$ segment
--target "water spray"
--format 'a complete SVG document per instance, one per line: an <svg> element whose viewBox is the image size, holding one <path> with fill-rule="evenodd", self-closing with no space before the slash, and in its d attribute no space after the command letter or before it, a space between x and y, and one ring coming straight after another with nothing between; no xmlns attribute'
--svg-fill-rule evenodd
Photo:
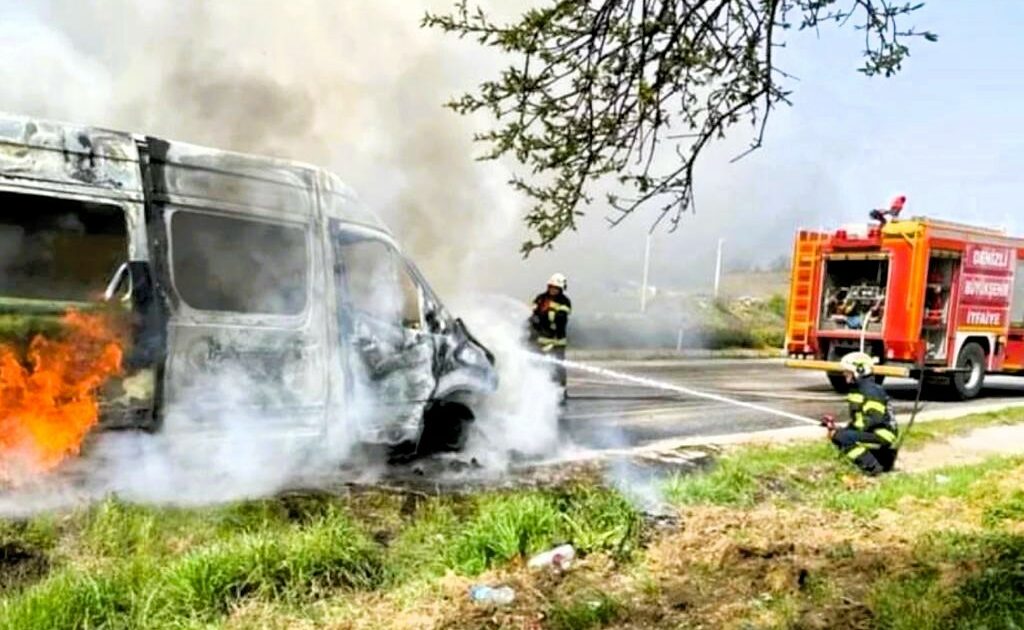
<svg viewBox="0 0 1024 630"><path fill-rule="evenodd" d="M820 426L819 420L757 404L739 400L716 394L686 387L606 369L568 360L562 360L543 355L531 354L533 358L547 363L577 370L655 389L664 390L732 405L757 411L815 426Z"/></svg>

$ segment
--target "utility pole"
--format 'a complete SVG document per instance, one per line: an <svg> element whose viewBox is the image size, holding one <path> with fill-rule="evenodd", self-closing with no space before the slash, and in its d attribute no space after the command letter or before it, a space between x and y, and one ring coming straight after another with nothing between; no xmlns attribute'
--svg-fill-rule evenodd
<svg viewBox="0 0 1024 630"><path fill-rule="evenodd" d="M714 283L714 297L719 298L720 281L722 260L722 255L724 239L719 237L717 247Z"/></svg>
<svg viewBox="0 0 1024 630"><path fill-rule="evenodd" d="M646 309L647 294L648 290L649 269L651 238L650 232L646 235L642 278L640 310L643 314Z"/></svg>

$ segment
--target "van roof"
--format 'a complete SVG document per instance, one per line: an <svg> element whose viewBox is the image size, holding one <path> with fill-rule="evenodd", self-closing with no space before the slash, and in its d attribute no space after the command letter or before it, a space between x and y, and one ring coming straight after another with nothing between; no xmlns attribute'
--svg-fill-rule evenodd
<svg viewBox="0 0 1024 630"><path fill-rule="evenodd" d="M73 188L87 187L91 192L112 196L139 197L147 185L149 194L169 199L203 200L242 208L252 206L292 215L303 215L314 212L318 189L322 194L322 206L327 216L388 232L380 218L360 203L354 192L338 177L325 169L296 161L224 150L113 130L0 113L0 179L45 182ZM147 146L156 181L143 183L139 167L139 145Z"/></svg>

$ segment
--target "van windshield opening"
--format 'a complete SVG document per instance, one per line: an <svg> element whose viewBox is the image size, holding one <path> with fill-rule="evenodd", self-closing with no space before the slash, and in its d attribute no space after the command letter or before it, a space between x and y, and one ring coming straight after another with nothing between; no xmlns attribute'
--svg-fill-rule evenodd
<svg viewBox="0 0 1024 630"><path fill-rule="evenodd" d="M36 195L0 192L0 300L27 300L57 302L87 302L101 299L106 286L118 268L128 258L128 239L124 211L116 206Z"/></svg>
<svg viewBox="0 0 1024 630"><path fill-rule="evenodd" d="M886 300L889 260L883 255L851 255L827 259L825 263L825 276L820 323L821 330L845 330L878 332L882 330Z"/></svg>

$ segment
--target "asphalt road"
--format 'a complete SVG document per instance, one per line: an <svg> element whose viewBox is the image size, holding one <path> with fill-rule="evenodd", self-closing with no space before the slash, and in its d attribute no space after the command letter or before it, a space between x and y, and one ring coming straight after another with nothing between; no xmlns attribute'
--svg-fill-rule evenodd
<svg viewBox="0 0 1024 630"><path fill-rule="evenodd" d="M572 370L569 375L569 398L563 425L574 443L584 447L599 449L636 447L667 439L705 437L802 425L798 420L775 416L766 412L624 382L611 377ZM843 420L846 415L842 396L833 392L822 372L785 368L779 359L739 359L735 360L697 360L592 362L587 364L760 405L814 419L825 413L834 413ZM983 394L972 402L922 401L922 409L934 410L969 411L972 406L1024 402L1024 378L988 376ZM890 379L885 385L899 413L913 409L917 387L916 380Z"/></svg>

